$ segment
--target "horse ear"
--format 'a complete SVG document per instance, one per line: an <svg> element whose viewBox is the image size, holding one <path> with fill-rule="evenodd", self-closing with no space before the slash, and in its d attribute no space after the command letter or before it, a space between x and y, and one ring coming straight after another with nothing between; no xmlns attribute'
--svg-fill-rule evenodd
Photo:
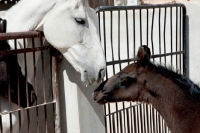
<svg viewBox="0 0 200 133"><path fill-rule="evenodd" d="M139 47L137 55L137 61L138 63L142 63L142 64L146 63L150 60L151 54L151 52L149 48L145 45L144 45L140 47Z"/></svg>

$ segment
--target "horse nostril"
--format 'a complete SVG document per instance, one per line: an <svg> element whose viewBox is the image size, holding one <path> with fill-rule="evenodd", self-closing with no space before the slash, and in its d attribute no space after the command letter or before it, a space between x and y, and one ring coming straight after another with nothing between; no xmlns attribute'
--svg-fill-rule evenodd
<svg viewBox="0 0 200 133"><path fill-rule="evenodd" d="M98 81L102 79L103 79L104 75L104 69L100 69L98 76Z"/></svg>

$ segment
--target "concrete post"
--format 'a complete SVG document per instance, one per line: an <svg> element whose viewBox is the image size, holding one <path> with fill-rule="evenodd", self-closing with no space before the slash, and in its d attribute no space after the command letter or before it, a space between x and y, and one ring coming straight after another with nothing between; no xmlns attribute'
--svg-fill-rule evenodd
<svg viewBox="0 0 200 133"><path fill-rule="evenodd" d="M103 107L94 102L92 98L92 93L95 88L95 86L91 86L86 88L80 79L80 74L77 72L75 70L68 61L63 58L63 60L59 63L58 64L58 84L60 100L61 123L61 132L64 133L105 133Z"/></svg>

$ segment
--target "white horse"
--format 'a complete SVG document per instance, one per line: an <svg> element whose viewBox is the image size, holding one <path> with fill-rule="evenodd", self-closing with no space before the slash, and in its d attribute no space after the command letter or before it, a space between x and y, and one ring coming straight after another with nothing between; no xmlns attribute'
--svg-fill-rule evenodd
<svg viewBox="0 0 200 133"><path fill-rule="evenodd" d="M89 7L87 0L22 0L7 11L4 15L0 17L7 20L7 32L13 32L35 30L39 30L44 32L45 38L44 42L48 41L51 45L61 52L63 55L75 69L77 71L81 74L81 80L84 84L89 85L95 84L99 82L104 76L106 67L104 54L100 42L98 28L98 20L95 11ZM26 53L27 61L27 75L28 81L34 85L33 82L34 70L32 53ZM22 72L25 76L25 63L23 54L18 54L18 62L22 69ZM12 114L12 117L17 121L13 125L13 133L17 132L15 127L20 126L16 123L18 123L16 114ZM17 48L23 48L23 40L18 40L17 44ZM27 39L26 47L31 47L31 40ZM14 49L14 41L9 41L11 48ZM4 133L10 132L8 127L3 129ZM35 39L36 46L39 46L40 40ZM38 58L40 53L38 51L36 54L36 61ZM7 107L1 107L1 109L7 110ZM7 125L3 123L3 127Z"/></svg>

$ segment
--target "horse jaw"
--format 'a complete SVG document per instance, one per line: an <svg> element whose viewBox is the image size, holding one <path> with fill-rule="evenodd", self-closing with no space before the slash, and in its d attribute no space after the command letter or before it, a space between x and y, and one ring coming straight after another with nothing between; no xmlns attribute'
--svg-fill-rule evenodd
<svg viewBox="0 0 200 133"><path fill-rule="evenodd" d="M45 37L50 44L60 51L63 55L69 62L81 75L81 79L84 83L89 85L94 84L100 81L104 77L105 73L106 66L104 54L100 42L98 28L98 19L94 10L88 7L84 7L79 1L77 5L73 5L69 0L70 4L67 2L58 8L55 7L46 19L43 25L43 29ZM80 24L76 22L75 18L81 19L85 21L85 24ZM101 77L98 77L100 73Z"/></svg>

